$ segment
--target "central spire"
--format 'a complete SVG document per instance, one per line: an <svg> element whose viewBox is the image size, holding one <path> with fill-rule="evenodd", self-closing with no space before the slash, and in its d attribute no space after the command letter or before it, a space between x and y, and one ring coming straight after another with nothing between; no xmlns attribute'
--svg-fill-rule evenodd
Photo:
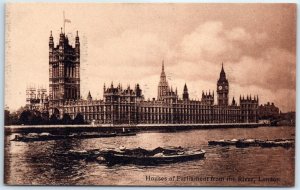
<svg viewBox="0 0 300 190"><path fill-rule="evenodd" d="M161 100L167 95L168 87L168 83L166 77L166 75L164 69L164 59L162 62L162 69L160 77L160 79L158 87L158 97L157 95L158 98L156 99Z"/></svg>
<svg viewBox="0 0 300 190"><path fill-rule="evenodd" d="M162 81L166 81L166 77L164 69L164 60L162 61L162 65L161 78L160 76L161 80Z"/></svg>

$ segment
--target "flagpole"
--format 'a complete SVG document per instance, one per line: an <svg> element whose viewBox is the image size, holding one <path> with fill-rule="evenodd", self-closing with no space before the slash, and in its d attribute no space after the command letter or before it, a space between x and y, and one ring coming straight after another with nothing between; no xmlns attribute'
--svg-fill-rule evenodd
<svg viewBox="0 0 300 190"><path fill-rule="evenodd" d="M65 33L65 12L63 10L63 23L64 35Z"/></svg>

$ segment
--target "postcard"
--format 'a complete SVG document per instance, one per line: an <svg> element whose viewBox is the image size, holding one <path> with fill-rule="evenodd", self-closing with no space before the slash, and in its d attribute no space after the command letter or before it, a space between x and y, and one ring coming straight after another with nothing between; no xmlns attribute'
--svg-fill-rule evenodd
<svg viewBox="0 0 300 190"><path fill-rule="evenodd" d="M225 4L187 3L7 3L5 17L5 122L4 181L6 185L86 185L109 186L295 186L295 124L296 102L296 4L281 3Z"/></svg>

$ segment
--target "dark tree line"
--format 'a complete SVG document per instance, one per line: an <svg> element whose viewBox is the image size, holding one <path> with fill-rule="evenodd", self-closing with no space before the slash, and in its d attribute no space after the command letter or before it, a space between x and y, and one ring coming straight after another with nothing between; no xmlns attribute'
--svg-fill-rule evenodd
<svg viewBox="0 0 300 190"><path fill-rule="evenodd" d="M56 114L52 114L49 118L49 114L48 112L44 112L42 113L36 110L24 110L18 113L14 112L15 113L11 113L7 110L5 110L5 125L61 125L59 124L67 125L82 124L86 124L86 123L82 114L78 113L74 119L71 118L69 114L64 114L62 118L59 118Z"/></svg>

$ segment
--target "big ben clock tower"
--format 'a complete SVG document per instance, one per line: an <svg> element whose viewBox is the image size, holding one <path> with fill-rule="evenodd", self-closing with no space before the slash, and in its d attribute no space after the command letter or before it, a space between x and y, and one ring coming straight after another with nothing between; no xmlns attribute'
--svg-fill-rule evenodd
<svg viewBox="0 0 300 190"><path fill-rule="evenodd" d="M228 101L229 85L227 78L226 80L226 75L224 71L223 64L222 62L222 68L220 73L220 77L217 83L217 89L218 101L218 105L221 106L228 106Z"/></svg>

